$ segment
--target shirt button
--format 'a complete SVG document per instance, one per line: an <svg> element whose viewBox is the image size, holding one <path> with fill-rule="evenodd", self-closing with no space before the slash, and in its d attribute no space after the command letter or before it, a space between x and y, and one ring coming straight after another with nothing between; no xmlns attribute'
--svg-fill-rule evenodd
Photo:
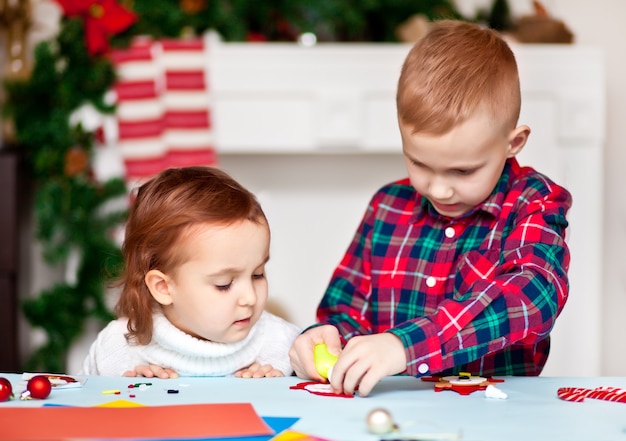
<svg viewBox="0 0 626 441"><path fill-rule="evenodd" d="M418 371L420 374L424 374L428 372L429 368L429 366L425 363L423 363L418 366Z"/></svg>
<svg viewBox="0 0 626 441"><path fill-rule="evenodd" d="M426 285L431 288L435 286L436 282L436 279L433 277L431 276L426 279Z"/></svg>
<svg viewBox="0 0 626 441"><path fill-rule="evenodd" d="M455 231L453 227L447 227L445 230L445 236L448 238L453 238L455 235Z"/></svg>

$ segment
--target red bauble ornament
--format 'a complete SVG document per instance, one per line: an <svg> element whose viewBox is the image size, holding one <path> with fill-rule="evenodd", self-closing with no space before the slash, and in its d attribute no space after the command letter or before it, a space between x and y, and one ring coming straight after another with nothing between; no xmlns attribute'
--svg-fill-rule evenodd
<svg viewBox="0 0 626 441"><path fill-rule="evenodd" d="M0 402L8 401L12 396L12 386L9 380L3 377L0 377Z"/></svg>
<svg viewBox="0 0 626 441"><path fill-rule="evenodd" d="M30 397L38 399L44 399L48 397L50 393L52 388L51 383L47 376L43 375L35 375L28 381L27 385L27 389L30 394Z"/></svg>

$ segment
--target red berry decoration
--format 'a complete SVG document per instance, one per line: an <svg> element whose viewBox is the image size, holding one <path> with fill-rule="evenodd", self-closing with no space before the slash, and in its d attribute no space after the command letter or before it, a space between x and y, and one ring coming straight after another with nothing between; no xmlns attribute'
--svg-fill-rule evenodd
<svg viewBox="0 0 626 441"><path fill-rule="evenodd" d="M8 401L12 396L12 386L9 380L3 377L0 377L0 402Z"/></svg>
<svg viewBox="0 0 626 441"><path fill-rule="evenodd" d="M50 393L52 388L51 383L47 376L43 375L35 375L28 381L27 385L27 389L30 394L30 398L40 399L44 399L48 397Z"/></svg>

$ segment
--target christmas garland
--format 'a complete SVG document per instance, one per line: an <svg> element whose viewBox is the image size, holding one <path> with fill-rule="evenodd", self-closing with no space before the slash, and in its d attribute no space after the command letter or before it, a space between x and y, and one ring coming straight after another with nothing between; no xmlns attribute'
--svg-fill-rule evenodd
<svg viewBox="0 0 626 441"><path fill-rule="evenodd" d="M159 38L201 34L208 29L216 30L226 41L295 41L302 32L313 32L319 41L396 41L395 30L400 23L417 13L432 19L443 17L460 17L449 0L410 2L403 0L327 0L320 2L289 0L258 1L240 0L137 0L119 3L115 0L56 0L63 10L60 33L54 38L35 47L33 67L27 79L12 79L5 81L4 115L13 123L15 141L23 155L25 170L33 183L36 236L43 246L43 258L49 265L67 265L75 261L75 274L23 302L23 314L33 327L42 329L46 335L45 341L25 362L24 371L65 372L68 350L82 333L89 318L96 318L104 323L114 318L106 302L106 281L117 276L123 265L121 252L111 233L124 224L127 210L109 208L115 201L126 196L126 183L120 178L98 181L93 169L94 148L97 144L100 128L89 126L76 115L87 106L105 115L115 108L104 99L115 82L115 73L107 55L110 46L125 47L134 36L145 35Z"/></svg>

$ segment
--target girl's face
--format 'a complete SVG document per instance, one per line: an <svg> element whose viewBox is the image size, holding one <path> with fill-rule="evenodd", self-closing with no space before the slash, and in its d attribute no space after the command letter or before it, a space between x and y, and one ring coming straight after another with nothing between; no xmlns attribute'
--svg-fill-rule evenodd
<svg viewBox="0 0 626 441"><path fill-rule="evenodd" d="M203 224L192 227L179 246L185 247L182 253L190 258L170 274L163 276L160 287L146 275L146 281L158 302L162 304L165 316L178 328L195 337L215 342L232 343L244 339L259 318L265 306L268 293L265 266L269 258L270 233L266 223L258 224L247 220L228 225Z"/></svg>

